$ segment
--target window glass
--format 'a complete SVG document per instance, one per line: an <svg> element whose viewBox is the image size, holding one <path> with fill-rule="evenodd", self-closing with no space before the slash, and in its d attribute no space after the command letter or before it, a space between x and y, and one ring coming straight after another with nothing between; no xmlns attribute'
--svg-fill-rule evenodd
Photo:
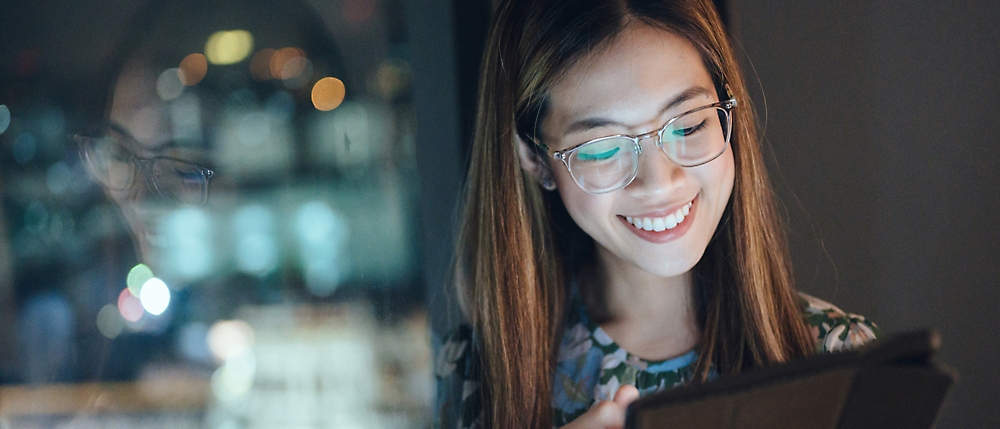
<svg viewBox="0 0 1000 429"><path fill-rule="evenodd" d="M165 427L188 428L297 427L422 427L430 425L433 388L430 346L419 257L414 125L404 11L400 0L270 1L265 0L65 1L4 1L0 13L0 147L0 419L0 427Z"/></svg>

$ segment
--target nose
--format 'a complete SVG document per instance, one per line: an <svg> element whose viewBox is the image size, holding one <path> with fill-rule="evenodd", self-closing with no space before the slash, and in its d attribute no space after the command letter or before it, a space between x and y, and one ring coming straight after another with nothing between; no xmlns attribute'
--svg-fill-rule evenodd
<svg viewBox="0 0 1000 429"><path fill-rule="evenodd" d="M684 169L670 161L658 145L656 135L642 137L640 141L642 152L638 159L639 164L636 176L626 189L631 195L637 198L643 198L662 199L662 196L671 194L682 182L685 174Z"/></svg>

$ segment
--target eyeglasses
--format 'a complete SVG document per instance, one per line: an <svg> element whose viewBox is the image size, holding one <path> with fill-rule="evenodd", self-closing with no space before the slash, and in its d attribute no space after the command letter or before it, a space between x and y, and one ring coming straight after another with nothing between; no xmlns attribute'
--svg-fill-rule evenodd
<svg viewBox="0 0 1000 429"><path fill-rule="evenodd" d="M212 170L184 160L161 156L146 158L136 156L125 148L138 144L127 133L114 126L108 126L95 136L75 135L71 137L79 144L81 156L90 174L104 186L117 191L128 189L135 184L137 177L141 176L148 186L162 198L184 204L201 205L207 200L209 180L214 174Z"/></svg>
<svg viewBox="0 0 1000 429"><path fill-rule="evenodd" d="M668 120L661 128L639 135L613 135L591 140L564 150L553 152L545 145L535 140L536 145L563 163L578 186L586 192L593 194L607 193L626 187L635 179L638 171L638 158L642 151L641 140L656 136L656 143L669 160L681 167L695 167L712 161L723 153L730 139L732 129L731 110L738 104L733 98L692 109Z"/></svg>

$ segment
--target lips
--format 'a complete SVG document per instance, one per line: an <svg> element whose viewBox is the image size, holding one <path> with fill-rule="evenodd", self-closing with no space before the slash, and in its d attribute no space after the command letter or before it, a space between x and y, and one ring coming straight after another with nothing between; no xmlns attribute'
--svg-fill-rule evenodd
<svg viewBox="0 0 1000 429"><path fill-rule="evenodd" d="M680 206L675 206L671 208L655 210L634 216L619 215L618 218L625 224L629 230L642 239L654 243L664 243L683 236L690 228L693 217L697 209L698 197Z"/></svg>

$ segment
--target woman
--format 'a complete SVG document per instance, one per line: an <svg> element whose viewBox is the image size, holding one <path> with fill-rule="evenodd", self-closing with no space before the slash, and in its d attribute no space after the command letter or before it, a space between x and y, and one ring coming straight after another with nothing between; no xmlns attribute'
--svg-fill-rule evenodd
<svg viewBox="0 0 1000 429"><path fill-rule="evenodd" d="M445 341L438 360L440 424L445 427L621 427L626 405L641 394L856 345L874 338L877 328L861 318L794 291L787 249L766 176L745 85L716 10L708 0L512 0L499 6L486 47L478 117L456 272L463 309L472 326L461 328Z"/></svg>

